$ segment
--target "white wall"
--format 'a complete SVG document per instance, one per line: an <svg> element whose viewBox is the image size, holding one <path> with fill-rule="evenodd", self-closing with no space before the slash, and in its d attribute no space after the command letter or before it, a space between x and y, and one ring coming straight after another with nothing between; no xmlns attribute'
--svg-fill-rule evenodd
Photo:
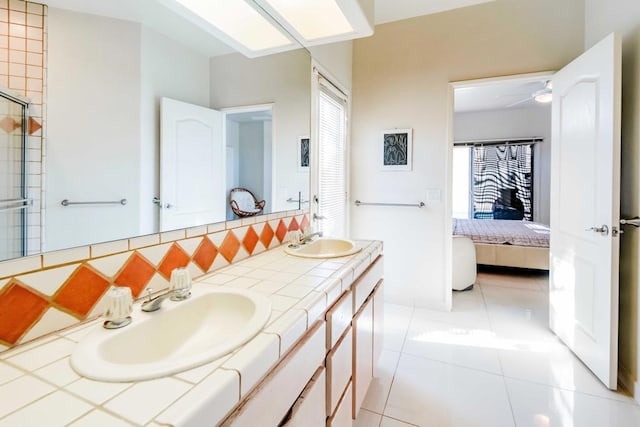
<svg viewBox="0 0 640 427"><path fill-rule="evenodd" d="M504 139L524 137L543 137L543 142L536 144L534 150L534 221L549 224L550 168L551 120L551 109L550 105L536 107L476 112L456 113L454 117L454 141L492 139Z"/></svg>
<svg viewBox="0 0 640 427"><path fill-rule="evenodd" d="M253 192L260 200L264 199L263 188L264 190L264 167L265 163L264 154L264 127L263 122L244 122L239 124L239 156L241 160L241 164L239 172L239 186L247 188Z"/></svg>
<svg viewBox="0 0 640 427"><path fill-rule="evenodd" d="M640 17L640 2L633 0L586 0L585 19L585 49L589 48L609 33L615 31L623 34L623 76L622 135L621 218L630 218L640 215ZM640 274L638 268L640 264L640 247L639 230L632 227L624 227L624 233L621 237L620 282L619 378L630 391L634 392L635 399L640 403L640 317L639 313L640 301Z"/></svg>
<svg viewBox="0 0 640 427"><path fill-rule="evenodd" d="M240 123L226 119L226 161L227 159L226 168L227 177L226 182L226 189L227 199L231 189L239 186L239 169L240 165L239 160L239 124ZM232 220L236 218L227 200L227 210L226 216L227 220Z"/></svg>
<svg viewBox="0 0 640 427"><path fill-rule="evenodd" d="M140 164L139 175L141 202L139 214L140 218L140 228L137 234L148 234L158 231L158 207L150 201L159 194L160 98L165 97L205 107L209 107L209 58L178 43L167 37L143 26L141 32L140 81L141 87L140 108Z"/></svg>
<svg viewBox="0 0 640 427"><path fill-rule="evenodd" d="M311 73L310 58L307 51L301 49L259 58L248 59L237 53L211 59L211 108L222 108L274 103L272 124L276 133L273 142L275 157L273 161L273 181L275 196L272 203L274 211L297 209L297 203L287 203L286 199L290 197L297 198L298 191L303 191L308 198L309 174L298 171L296 165L296 146L299 136L308 135L310 124L310 83Z"/></svg>
<svg viewBox="0 0 640 427"><path fill-rule="evenodd" d="M353 106L351 168L351 196L364 201L413 202L425 200L429 189L435 189L442 195L441 200L426 201L427 208L351 207L352 237L381 239L385 244L385 263L386 299L392 302L447 309L451 292L442 285L450 282L451 267L447 262L451 239L451 206L447 197L450 186L451 136L450 131L449 82L559 69L582 52L584 32L584 0L497 0L487 4L377 26L375 36L354 41L353 51ZM378 146L381 130L406 127L414 130L413 168L412 172L382 172L378 164ZM531 25L542 21L545 25Z"/></svg>
<svg viewBox="0 0 640 427"><path fill-rule="evenodd" d="M140 159L139 143L140 101L140 25L129 22L49 8L48 27L47 126L45 173L45 198L46 208L44 249L49 250L137 235L140 190L137 184ZM128 199L127 206L85 206L61 207L62 199L74 201L94 201Z"/></svg>

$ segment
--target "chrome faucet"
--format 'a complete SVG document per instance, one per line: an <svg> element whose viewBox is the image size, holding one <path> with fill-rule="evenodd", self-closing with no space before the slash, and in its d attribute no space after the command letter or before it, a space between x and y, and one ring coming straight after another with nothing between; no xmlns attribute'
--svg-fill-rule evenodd
<svg viewBox="0 0 640 427"><path fill-rule="evenodd" d="M307 243L312 240L312 238L316 236L321 237L323 236L323 234L320 230L319 232L315 232L308 235L302 237L300 241L301 244L303 244Z"/></svg>
<svg viewBox="0 0 640 427"><path fill-rule="evenodd" d="M155 297L151 299L151 293L152 289L148 288L147 291L148 295L147 300L143 302L141 306L141 310L145 312L152 312L156 311L161 308L161 306L164 300L171 297L176 294L176 290L170 290Z"/></svg>

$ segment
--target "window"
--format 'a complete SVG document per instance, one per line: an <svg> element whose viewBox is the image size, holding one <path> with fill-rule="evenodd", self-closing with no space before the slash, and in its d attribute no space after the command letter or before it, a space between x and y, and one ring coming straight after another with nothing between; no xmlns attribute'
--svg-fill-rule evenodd
<svg viewBox="0 0 640 427"><path fill-rule="evenodd" d="M347 96L330 82L318 74L317 122L318 132L318 161L317 196L317 211L320 218L316 224L317 229L327 236L346 236L347 232L346 186L347 178L346 168L347 156Z"/></svg>
<svg viewBox="0 0 640 427"><path fill-rule="evenodd" d="M539 140L527 140L514 142L507 141L480 143L457 143L454 150L453 213L456 218L533 220L533 183L534 143Z"/></svg>

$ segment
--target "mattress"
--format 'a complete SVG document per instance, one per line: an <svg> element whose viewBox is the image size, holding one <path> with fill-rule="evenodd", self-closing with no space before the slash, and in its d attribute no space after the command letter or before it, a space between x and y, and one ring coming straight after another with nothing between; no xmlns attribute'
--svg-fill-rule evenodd
<svg viewBox="0 0 640 427"><path fill-rule="evenodd" d="M458 219L453 218L453 234L468 236L474 243L515 245L519 246L548 248L549 244L550 228L546 225L529 221L513 220L502 220Z"/></svg>

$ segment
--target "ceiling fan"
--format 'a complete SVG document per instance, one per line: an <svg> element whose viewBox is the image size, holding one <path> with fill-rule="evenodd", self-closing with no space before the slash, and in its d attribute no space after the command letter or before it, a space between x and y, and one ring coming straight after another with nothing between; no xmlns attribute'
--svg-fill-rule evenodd
<svg viewBox="0 0 640 427"><path fill-rule="evenodd" d="M534 100L539 103L545 104L552 101L552 80L546 80L543 87L529 94L523 99L517 101L506 106L510 108L529 101Z"/></svg>

